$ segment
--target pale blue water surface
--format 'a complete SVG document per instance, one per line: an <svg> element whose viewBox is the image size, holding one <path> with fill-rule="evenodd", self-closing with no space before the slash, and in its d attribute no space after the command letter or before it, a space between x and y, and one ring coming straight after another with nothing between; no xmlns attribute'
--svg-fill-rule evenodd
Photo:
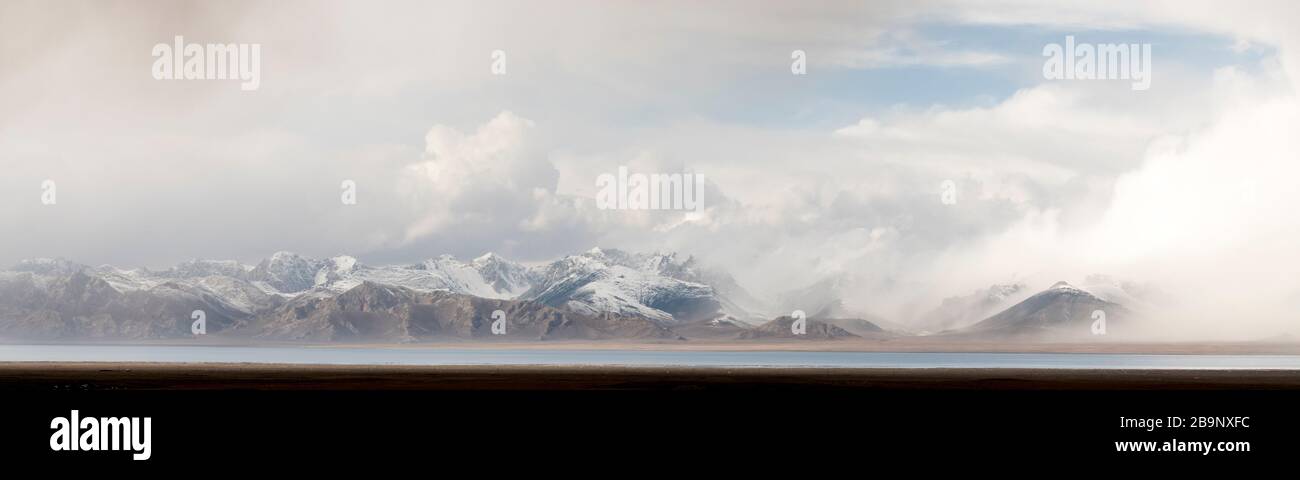
<svg viewBox="0 0 1300 480"><path fill-rule="evenodd" d="M297 346L209 346L67 345L0 345L0 362L29 361L74 362L162 362L415 365L576 365L851 368L1021 368L1054 369L1243 369L1300 370L1300 355L1213 355L1050 353L977 353L710 351L472 349L408 347L392 348Z"/></svg>

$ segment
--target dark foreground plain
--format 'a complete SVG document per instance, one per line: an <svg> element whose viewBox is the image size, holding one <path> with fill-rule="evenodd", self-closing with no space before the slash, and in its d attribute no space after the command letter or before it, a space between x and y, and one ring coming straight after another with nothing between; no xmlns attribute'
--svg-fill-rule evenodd
<svg viewBox="0 0 1300 480"><path fill-rule="evenodd" d="M938 390L1300 390L1300 372L1285 370L1119 370L976 368L895 369L891 368L756 368L593 366L410 366L172 363L109 363L17 362L0 364L0 390L11 391L231 390L276 391L692 391L780 390L785 391Z"/></svg>
<svg viewBox="0 0 1300 480"><path fill-rule="evenodd" d="M851 369L771 368L491 366L394 366L31 362L0 364L0 426L0 461L7 465L83 467L97 471L150 470L173 479L177 472L285 468L301 474L345 468L449 469L467 465L494 476L608 474L633 468L645 475L678 474L685 470L823 478L911 459L943 459L917 468L984 466L1003 473L1047 460L1076 469L1139 461L1168 468L1201 468L1208 463L1227 463L1246 470L1270 461L1291 462L1300 428L1300 372L1270 370ZM152 459L139 463L123 452L58 452L50 450L51 420L76 410L83 417L151 417ZM1250 452L1182 453L1116 452L1118 441L1249 442ZM1249 417L1249 428L1188 428L1147 430L1122 427L1122 418L1154 418Z"/></svg>

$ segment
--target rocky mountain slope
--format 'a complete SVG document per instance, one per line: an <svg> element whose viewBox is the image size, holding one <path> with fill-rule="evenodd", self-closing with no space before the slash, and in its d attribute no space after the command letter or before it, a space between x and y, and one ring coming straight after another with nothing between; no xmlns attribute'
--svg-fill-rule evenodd
<svg viewBox="0 0 1300 480"><path fill-rule="evenodd" d="M569 256L552 263L541 271L537 283L520 297L555 306L565 306L576 311L592 314L604 312L650 318L666 325L678 325L726 316L746 318L751 317L731 301L721 296L715 288L707 284L691 258L681 259L674 254L632 254L617 250L602 250L597 248L579 255Z"/></svg>
<svg viewBox="0 0 1300 480"><path fill-rule="evenodd" d="M1026 298L1030 293L1024 284L1016 283L1012 284L997 284L973 292L967 295L946 298L935 308L921 315L915 326L923 332L939 332L958 329L970 326Z"/></svg>
<svg viewBox="0 0 1300 480"><path fill-rule="evenodd" d="M795 318L788 316L782 316L741 333L739 339L794 339L817 340L829 340L851 338L860 337L836 325L820 320L806 319L806 327L803 333L797 335L793 329Z"/></svg>
<svg viewBox="0 0 1300 480"><path fill-rule="evenodd" d="M1112 333L1116 325L1123 325L1130 311L1121 305L1105 300L1087 291L1062 281L988 318L968 327L952 332L957 334L1011 337L1045 337L1078 338L1092 335L1091 326L1094 322L1093 313L1100 310L1106 318L1108 332Z"/></svg>
<svg viewBox="0 0 1300 480"><path fill-rule="evenodd" d="M494 310L504 310L510 326L506 335L489 337L525 339L678 338L669 327L707 319L755 318L706 282L717 282L734 294L748 296L727 274L702 271L692 259L670 254L635 254L614 250L593 250L532 268L489 253L466 263L446 255L411 265L368 266L349 256L316 259L281 251L251 266L232 261L193 260L162 270L92 267L63 260L41 259L24 261L0 274L0 337L52 339L110 338L142 339L190 336L191 314L200 309L206 317L207 333L256 338L294 340L359 340L414 341L433 338L484 338Z"/></svg>
<svg viewBox="0 0 1300 480"><path fill-rule="evenodd" d="M872 317L847 311L834 288L811 289L800 303L820 308L809 315L806 335L790 332L791 317L765 318L740 305L760 304L724 272L704 269L692 258L673 254L594 249L541 265L525 266L490 253L465 263L448 255L407 265L371 266L344 255L319 260L283 251L252 265L229 261L192 260L163 270L93 267L63 260L40 259L24 261L0 273L0 339L76 340L89 339L153 339L190 337L194 311L203 312L207 334L254 340L403 342L464 339L550 340L619 338L623 339L708 340L886 338L908 333ZM968 323L942 333L951 336L1033 337L1064 334L1087 335L1094 310L1104 311L1111 326L1123 325L1132 311L1111 298L1135 302L1135 288L1103 282L1102 295L1061 282L993 315L986 311L1023 294L1021 285L1004 285L947 300L935 311L936 325ZM492 332L493 311L504 312L505 332ZM964 316L982 315L983 321L970 321Z"/></svg>
<svg viewBox="0 0 1300 480"><path fill-rule="evenodd" d="M676 334L646 318L608 314L590 315L552 308L537 302L485 298L445 291L419 292L408 288L365 282L338 295L331 296L305 295L294 299L262 317L248 332L253 336L291 340L336 341L417 341L441 338L520 339L549 340L561 339L644 338L676 339ZM492 328L495 311L502 311L503 333L495 334Z"/></svg>

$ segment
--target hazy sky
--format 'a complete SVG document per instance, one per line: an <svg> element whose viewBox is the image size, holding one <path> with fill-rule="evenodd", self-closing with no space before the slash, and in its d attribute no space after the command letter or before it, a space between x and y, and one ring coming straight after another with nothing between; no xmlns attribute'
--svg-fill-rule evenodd
<svg viewBox="0 0 1300 480"><path fill-rule="evenodd" d="M1274 330L1299 323L1300 170L1299 164L1300 5L1290 1L1204 2L1180 1L780 2L16 2L0 2L0 263L56 255L87 263L161 267L193 257L254 261L280 249L316 256L350 253L369 263L407 262L449 253L465 258L491 250L522 261L541 261L598 246L688 252L725 268L760 296L800 287L831 276L844 276L853 304L895 316L995 282L1024 281L1037 288L1098 273L1155 285L1180 297L1177 328ZM696 172L707 180L704 213L597 210L595 178L621 166L645 173ZM244 92L234 80L154 80L152 48L179 35L192 42L260 44L260 89ZM1124 80L1050 80L1043 77L1044 47L1071 35L1082 43L1151 44L1152 87L1137 92ZM357 205L339 202L343 180L357 183ZM793 50L806 52L807 75L791 74ZM492 75L493 50L506 52L506 75ZM56 182L57 204L41 204L44 180ZM955 205L940 201L945 180L957 186Z"/></svg>

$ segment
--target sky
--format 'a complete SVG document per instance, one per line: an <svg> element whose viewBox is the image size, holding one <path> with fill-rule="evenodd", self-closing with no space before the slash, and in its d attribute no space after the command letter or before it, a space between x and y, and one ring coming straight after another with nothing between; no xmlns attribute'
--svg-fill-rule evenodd
<svg viewBox="0 0 1300 480"><path fill-rule="evenodd" d="M490 251L521 261L538 263L598 246L639 251L676 251L727 270L757 296L773 296L830 278L843 279L845 302L887 318L907 318L945 298L999 283L1022 282L1035 289L1100 274L1158 288L1177 300L1159 328L1223 338L1295 331L1300 293L1300 216L1297 81L1300 77L1300 5L1286 1L1173 1L585 2L5 1L0 13L0 265L32 257L62 257L85 263L162 267L193 258L257 261L280 249L320 257L347 253L372 264L403 263L449 254L468 259ZM260 45L259 87L245 92L236 80L158 80L152 75L154 46L180 36L188 42ZM700 212L605 210L596 207L597 177L623 167L645 174L694 173L705 178L705 208ZM1083 44L1151 44L1151 87L1135 91L1127 80L1058 80L1044 77L1044 47L1070 37ZM356 185L354 206L339 201L343 181ZM806 74L792 74L794 51L804 53ZM56 203L43 204L47 179L56 187ZM504 53L504 75L493 74L497 51Z"/></svg>

